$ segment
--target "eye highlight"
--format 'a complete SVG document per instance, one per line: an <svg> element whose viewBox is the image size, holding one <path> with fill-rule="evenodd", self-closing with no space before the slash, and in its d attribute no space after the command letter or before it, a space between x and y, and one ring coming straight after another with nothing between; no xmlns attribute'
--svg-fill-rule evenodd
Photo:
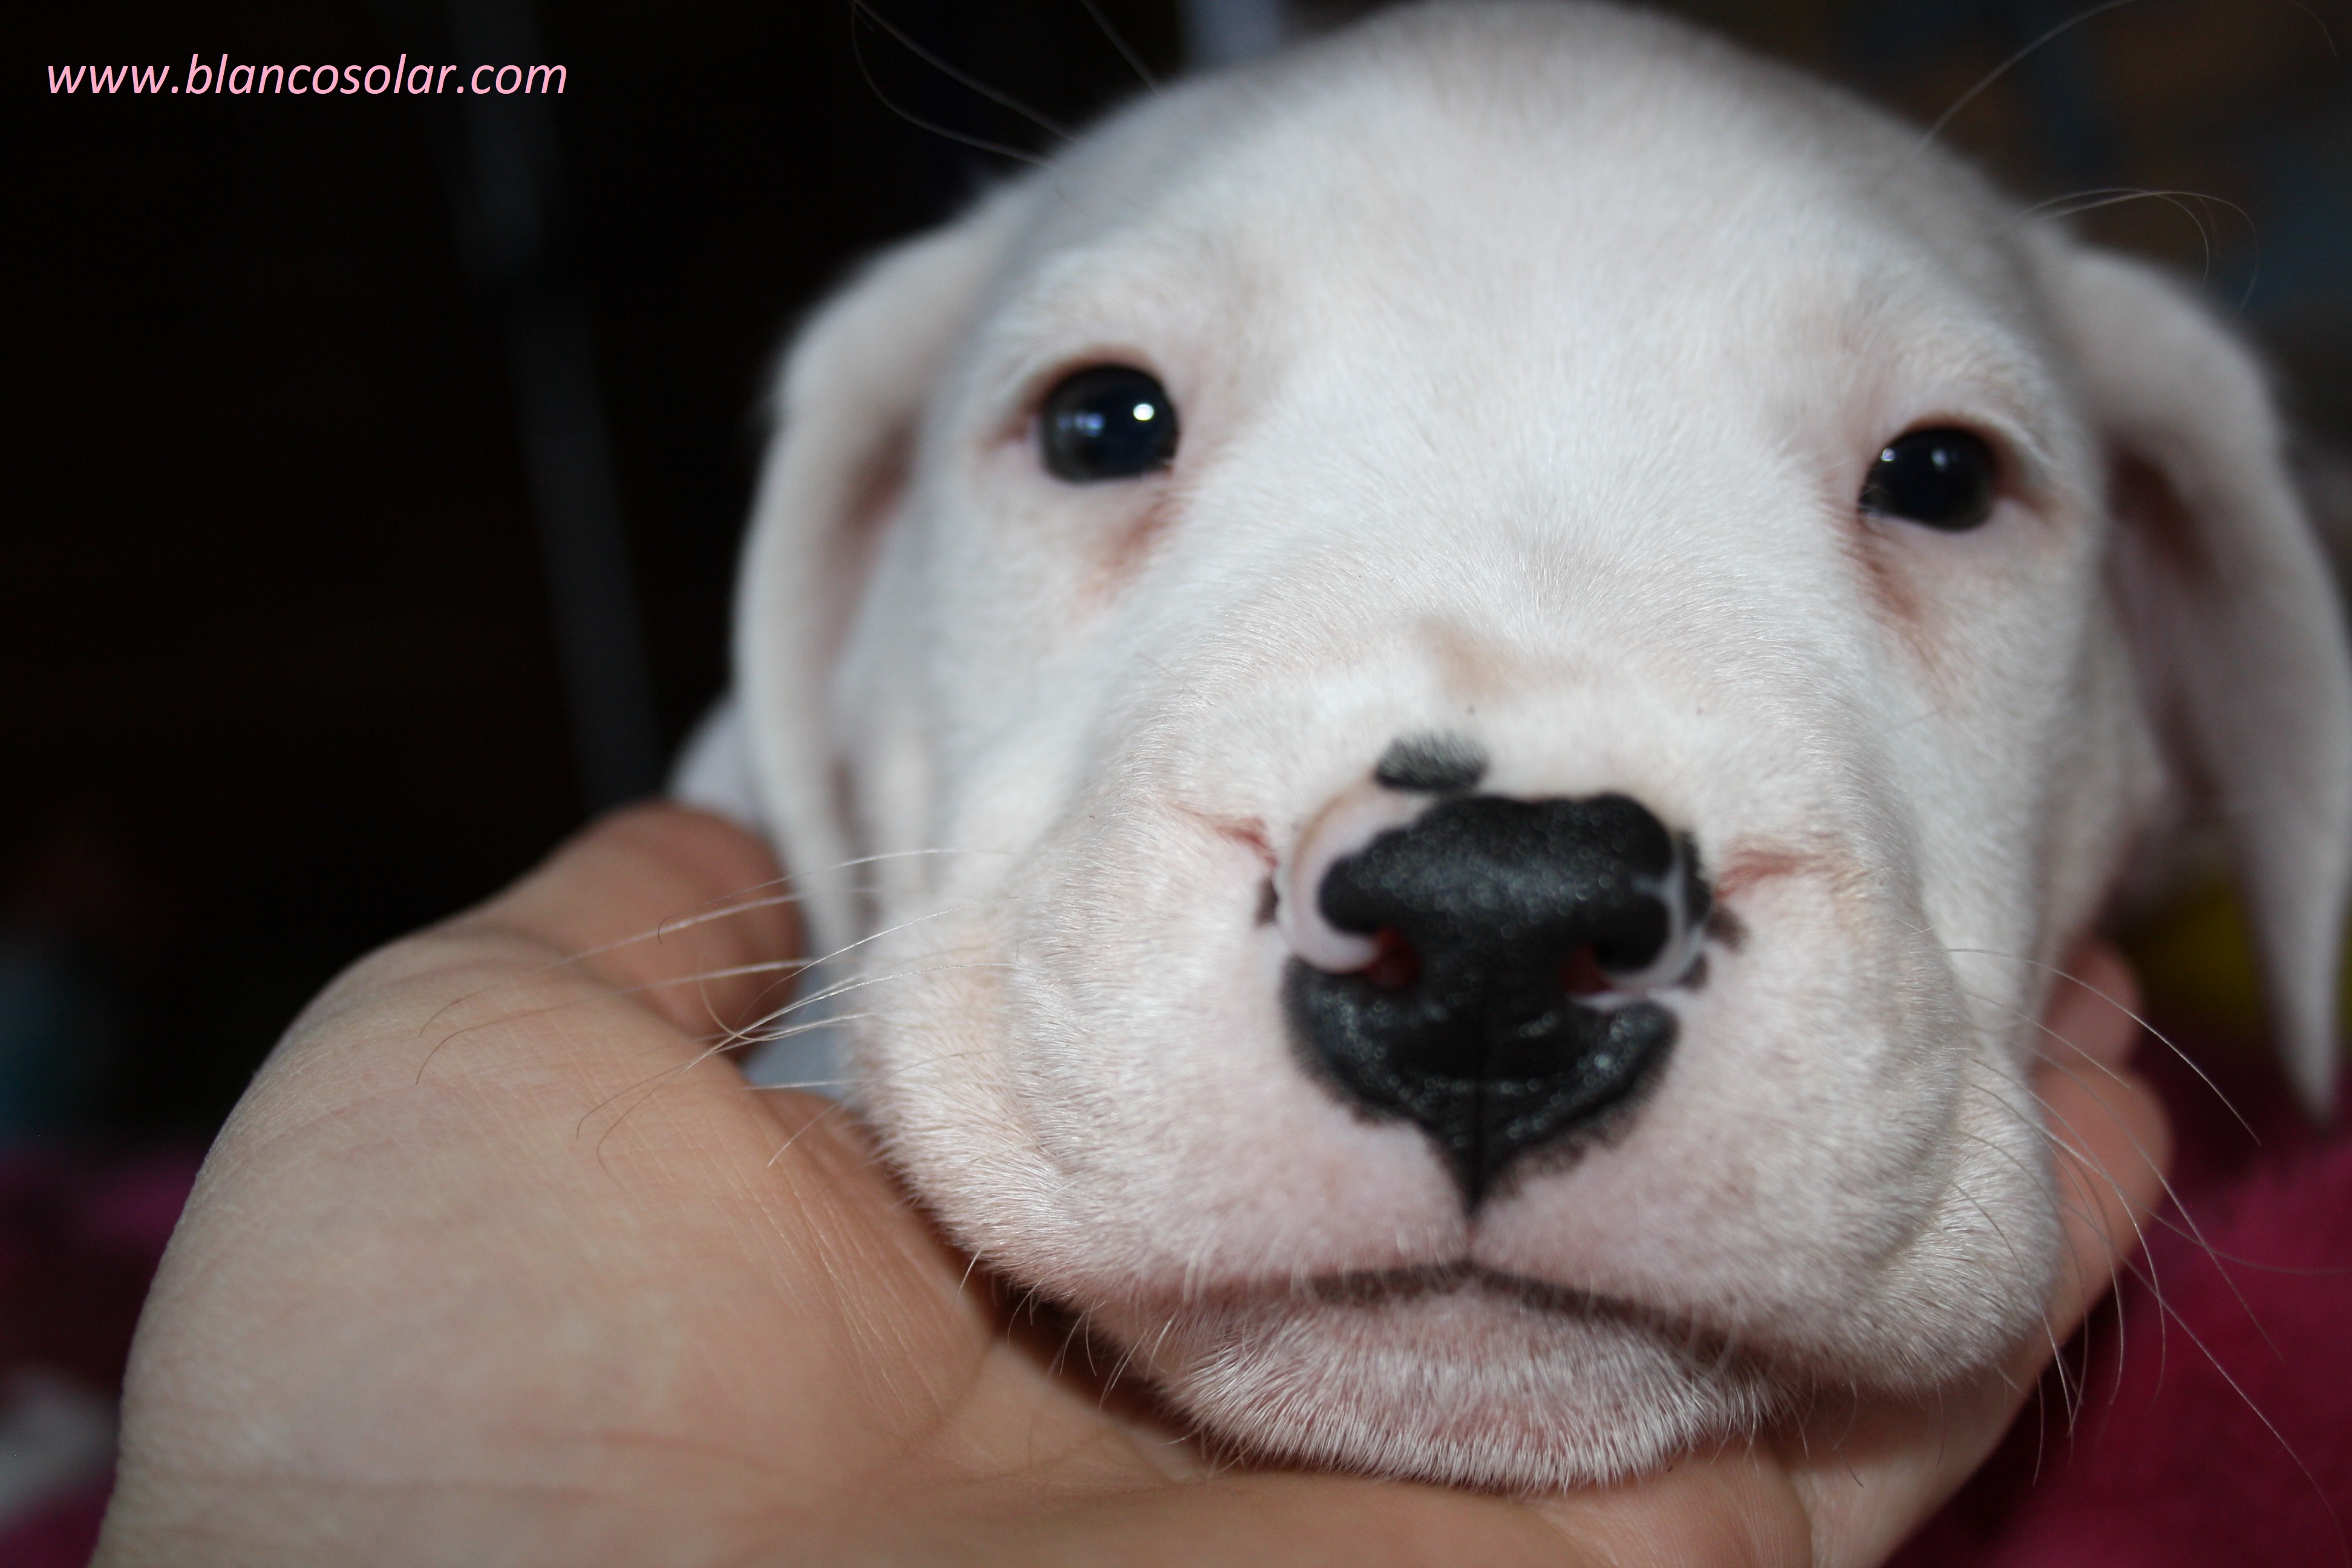
<svg viewBox="0 0 2352 1568"><path fill-rule="evenodd" d="M1150 374L1129 365L1101 365L1076 372L1055 385L1043 402L1038 421L1039 456L1047 471L1070 483L1087 483L1136 477L1168 465L1175 455L1178 435L1176 410L1163 385Z"/></svg>
<svg viewBox="0 0 2352 1568"><path fill-rule="evenodd" d="M1886 446L1874 462L1859 499L1863 511L1876 516L1895 518L1946 531L1964 531L1979 526L1990 517L1997 497L1998 461L1990 444L1969 430L1939 427L1909 431Z"/></svg>

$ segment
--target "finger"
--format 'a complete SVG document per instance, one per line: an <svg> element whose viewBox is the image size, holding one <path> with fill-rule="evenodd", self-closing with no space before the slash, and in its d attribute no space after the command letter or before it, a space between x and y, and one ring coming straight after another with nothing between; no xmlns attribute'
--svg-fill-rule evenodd
<svg viewBox="0 0 2352 1568"><path fill-rule="evenodd" d="M151 1297L131 1380L119 1500L152 1521L194 1498L231 1543L279 1542L329 1497L335 1519L388 1560L415 1560L425 1544L524 1520L525 1538L583 1560L646 1562L695 1531L764 1535L782 1478L819 1497L849 1496L925 1414L905 1415L968 1342L958 1268L912 1218L841 1118L777 1110L697 1037L614 987L660 972L630 943L576 964L547 962L627 937L773 871L757 845L713 818L649 807L600 822L483 910L386 948L341 979L293 1027L217 1141ZM772 913L714 931L706 957L749 959L780 945L790 926ZM236 1553L240 1562L318 1562L314 1542Z"/></svg>
<svg viewBox="0 0 2352 1568"><path fill-rule="evenodd" d="M859 1542L869 1558L1040 1568L1114 1563L1128 1568L1184 1568L1202 1563L1284 1568L1305 1563L1345 1563L1349 1568L1394 1568L1445 1563L1476 1563L1482 1568L1591 1568L1643 1561L1691 1565L1744 1561L1679 1552L1689 1541L1672 1521L1652 1521L1642 1541L1657 1545L1660 1554L1624 1557L1540 1510L1505 1499L1409 1483L1375 1482L1339 1477L1269 1474L1222 1478L1215 1483L1072 1492L1044 1507L1032 1487L992 1488L959 1506L902 1515L894 1524L896 1552L877 1552L872 1539Z"/></svg>
<svg viewBox="0 0 2352 1568"><path fill-rule="evenodd" d="M2118 952L2100 943L2078 955L2051 1002L2044 1054L2032 1079L2053 1149L2053 1184L2063 1237L2062 1265L2051 1310L2052 1334L2063 1342L2111 1285L2118 1266L2138 1245L2142 1226L2159 1201L2171 1155L2171 1129L2152 1087L2123 1065L2141 1036L2137 980ZM2047 1358L2047 1346L2031 1361L2035 1372Z"/></svg>

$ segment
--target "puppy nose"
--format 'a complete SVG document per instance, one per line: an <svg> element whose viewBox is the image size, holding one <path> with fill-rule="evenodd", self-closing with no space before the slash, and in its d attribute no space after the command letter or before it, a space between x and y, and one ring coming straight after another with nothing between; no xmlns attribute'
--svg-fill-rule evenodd
<svg viewBox="0 0 2352 1568"><path fill-rule="evenodd" d="M1294 957L1286 978L1286 1003L1302 1047L1317 1069L1366 1111L1416 1122L1448 1162L1468 1205L1475 1206L1518 1156L1589 1129L1654 1079L1675 1036L1675 1017L1649 993L1687 978L1709 901L1694 847L1626 795L1525 801L1489 795L1450 797L1330 863L1314 895L1324 922L1369 959L1339 972Z"/></svg>

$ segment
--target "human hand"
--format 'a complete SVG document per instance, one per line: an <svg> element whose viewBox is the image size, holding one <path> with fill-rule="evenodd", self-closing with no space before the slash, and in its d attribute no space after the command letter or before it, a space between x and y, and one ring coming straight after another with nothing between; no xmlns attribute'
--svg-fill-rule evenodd
<svg viewBox="0 0 2352 1568"><path fill-rule="evenodd" d="M2036 1076L2056 1139L2068 1249L2050 1330L2005 1366L1925 1404L1849 1409L1620 1487L1526 1500L1325 1474L1210 1468L1009 1332L998 1296L923 1223L845 1113L809 1095L750 1089L730 1060L706 1053L716 1026L755 1012L771 974L735 973L793 951L789 912L772 906L612 946L776 875L752 838L697 813L650 806L607 818L492 903L365 959L311 1005L258 1076L212 1152L149 1300L128 1377L120 1474L97 1564L556 1563L1017 1563L1865 1564L1884 1557L1981 1462L2051 1355L2103 1291L2158 1192L2168 1134L2153 1095L2120 1068L2137 1027L2083 985L2062 984L2045 1024L2087 1054ZM2131 977L2112 950L2093 948L2073 967L2091 985L2128 1005Z"/></svg>

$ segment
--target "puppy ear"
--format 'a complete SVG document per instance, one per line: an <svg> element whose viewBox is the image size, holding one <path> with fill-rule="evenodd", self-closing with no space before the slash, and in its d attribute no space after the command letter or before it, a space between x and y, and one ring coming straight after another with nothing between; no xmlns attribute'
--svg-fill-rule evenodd
<svg viewBox="0 0 2352 1568"><path fill-rule="evenodd" d="M2224 831L2264 973L2274 1034L2297 1092L2315 1118L2328 1114L2337 1062L2336 1013L2346 890L2352 879L2352 665L2338 595L2289 470L2283 426L2256 360L2189 293L2151 268L2108 253L2068 247L2053 268L2056 328L2071 350L2090 411L2111 456L2109 507L2116 521L2115 580L2150 711L2183 787Z"/></svg>
<svg viewBox="0 0 2352 1568"><path fill-rule="evenodd" d="M876 557L901 504L908 468L930 395L960 344L1008 237L1017 189L994 198L955 225L883 254L806 322L785 356L773 404L776 424L756 493L735 602L734 671L748 764L765 822L801 895L809 951L821 952L852 937L856 906L843 865L856 851L825 718L825 689Z"/></svg>

